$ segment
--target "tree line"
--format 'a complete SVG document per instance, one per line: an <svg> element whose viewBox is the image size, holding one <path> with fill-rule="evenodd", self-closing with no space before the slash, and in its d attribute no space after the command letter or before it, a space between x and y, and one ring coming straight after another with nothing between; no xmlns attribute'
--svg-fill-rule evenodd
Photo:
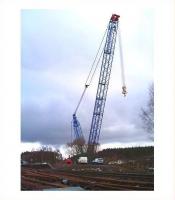
<svg viewBox="0 0 175 200"><path fill-rule="evenodd" d="M103 150L98 152L97 155L97 156L101 157L105 157L112 158L115 160L118 159L124 159L128 160L129 159L134 159L134 160L147 158L155 156L154 155L154 147L152 146L149 146L145 147L135 147L117 148L111 148L103 149Z"/></svg>
<svg viewBox="0 0 175 200"><path fill-rule="evenodd" d="M24 161L28 162L29 163L41 163L45 162L48 163L53 164L63 159L62 156L62 155L59 149L53 149L52 147L48 146L43 146L37 149L32 149L32 151L26 151L21 153L21 160Z"/></svg>

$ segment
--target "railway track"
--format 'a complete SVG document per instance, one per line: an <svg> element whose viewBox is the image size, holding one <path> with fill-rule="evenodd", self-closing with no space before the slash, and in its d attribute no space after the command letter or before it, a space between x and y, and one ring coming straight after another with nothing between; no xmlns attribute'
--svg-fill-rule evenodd
<svg viewBox="0 0 175 200"><path fill-rule="evenodd" d="M145 182L154 182L154 175L151 173L147 174L141 173L123 173L119 172L121 173L115 172L109 172L99 171L101 172L94 171L90 171L86 170L82 171L77 171L63 170L59 170L58 169L59 173L64 173L78 175L81 173L81 175L85 175L88 174L90 176L96 176L96 175L104 177L110 177L114 178L114 177L118 179L133 180L138 180L142 181L141 180Z"/></svg>
<svg viewBox="0 0 175 200"><path fill-rule="evenodd" d="M87 190L140 190L144 191L153 190L154 188L153 175L135 174L108 173L96 172L97 173L91 172L82 172L63 170L40 169L22 168L21 171L21 190L42 190L52 188L65 188L69 186L79 186Z"/></svg>

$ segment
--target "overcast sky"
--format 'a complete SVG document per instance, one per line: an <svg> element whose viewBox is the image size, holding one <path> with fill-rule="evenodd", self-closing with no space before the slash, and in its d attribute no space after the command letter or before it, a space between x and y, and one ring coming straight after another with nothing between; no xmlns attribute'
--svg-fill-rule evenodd
<svg viewBox="0 0 175 200"><path fill-rule="evenodd" d="M152 9L145 8L122 6L120 7L114 5L106 7L101 6L97 9L82 9L82 8L58 10L21 10L21 46L22 90L21 97L22 101L21 112L21 140L25 150L29 146L36 146L40 144L47 145L54 145L60 147L70 141L71 137L71 130L70 126L73 113L84 88L84 84L99 45L112 13L120 14L120 25L122 37L123 53L128 94L124 99L121 93L121 75L119 51L117 41L108 93L100 138L100 142L104 147L117 146L141 145L148 144L150 141L147 134L142 130L139 116L140 108L145 106L148 100L148 88L153 79L153 55L154 13ZM89 88L79 109L77 115L82 127L84 136L88 140L89 133L97 86L100 66L92 83Z"/></svg>

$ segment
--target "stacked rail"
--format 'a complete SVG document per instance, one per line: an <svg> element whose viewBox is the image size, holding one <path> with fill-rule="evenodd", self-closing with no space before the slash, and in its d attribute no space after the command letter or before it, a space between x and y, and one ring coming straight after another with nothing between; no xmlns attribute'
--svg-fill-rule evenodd
<svg viewBox="0 0 175 200"><path fill-rule="evenodd" d="M71 186L79 186L87 190L129 190L136 190L149 191L154 190L154 180L153 175L147 174L128 174L112 173L84 172L63 171L50 169L39 169L21 168L21 190L42 190L52 188L65 188Z"/></svg>

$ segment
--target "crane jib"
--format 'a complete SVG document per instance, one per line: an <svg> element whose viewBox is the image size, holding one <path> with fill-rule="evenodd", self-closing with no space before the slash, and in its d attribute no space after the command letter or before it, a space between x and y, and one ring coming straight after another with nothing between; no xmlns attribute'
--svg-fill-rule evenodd
<svg viewBox="0 0 175 200"><path fill-rule="evenodd" d="M107 36L106 39L104 51L102 61L97 91L93 114L90 131L88 143L88 152L92 152L96 151L96 147L98 144L100 133L102 122L104 111L107 94L110 77L113 59L114 52L116 40L118 25L118 20L113 20L117 18L115 18L112 16L108 26Z"/></svg>
<svg viewBox="0 0 175 200"><path fill-rule="evenodd" d="M99 48L96 55L90 71L88 75L87 79L85 83L85 87L79 101L77 106L73 115L73 119L71 125L74 132L75 139L84 138L83 135L80 123L79 122L76 115L78 109L81 103L87 89L90 86L100 60L101 60L101 66L100 73L96 95L95 103L93 113L91 124L89 137L88 142L88 151L87 149L88 154L95 153L98 145L101 128L104 112L105 105L109 83L111 72L114 53L116 40L119 30L118 31L119 21L119 15L113 14L111 17ZM126 89L124 77L124 71L121 44L119 46L122 69L123 88L122 86L122 88L124 96L127 94ZM104 39L105 39L105 35L106 37L105 44L100 54L100 50ZM121 39L119 36L119 44ZM98 59L98 55L100 55L99 57Z"/></svg>

